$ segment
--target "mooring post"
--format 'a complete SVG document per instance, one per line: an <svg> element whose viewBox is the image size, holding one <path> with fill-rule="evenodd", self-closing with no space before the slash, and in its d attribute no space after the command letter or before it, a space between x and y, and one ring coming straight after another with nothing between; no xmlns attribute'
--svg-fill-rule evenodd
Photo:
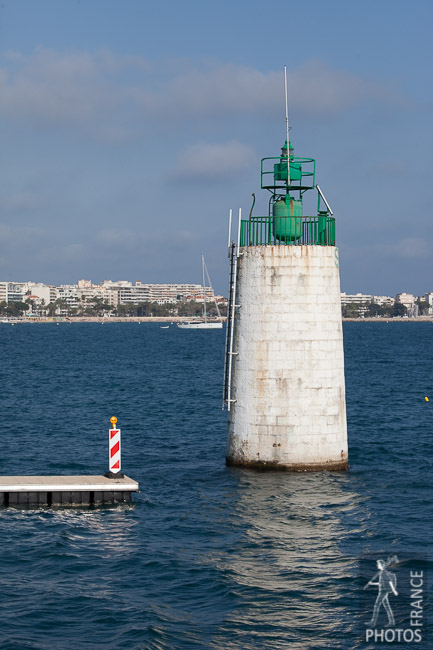
<svg viewBox="0 0 433 650"><path fill-rule="evenodd" d="M124 476L121 471L121 432L120 428L116 428L117 418L113 416L110 420L112 427L109 431L109 470L103 475L109 478L123 478Z"/></svg>
<svg viewBox="0 0 433 650"><path fill-rule="evenodd" d="M139 492L139 484L125 475L121 472L121 458L120 429L115 428L117 417L111 417L112 427L109 431L109 470L104 475L76 476L0 476L0 507L19 506L39 506L43 507L58 506L90 506L110 504L131 503L131 492Z"/></svg>

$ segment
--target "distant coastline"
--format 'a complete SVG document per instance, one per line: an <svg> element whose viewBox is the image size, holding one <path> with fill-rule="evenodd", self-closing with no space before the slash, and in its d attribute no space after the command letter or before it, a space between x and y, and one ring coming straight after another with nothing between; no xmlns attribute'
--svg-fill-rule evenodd
<svg viewBox="0 0 433 650"><path fill-rule="evenodd" d="M147 323L173 323L195 321L199 321L203 319L196 317L164 317L160 316L152 317L138 317L134 316L112 317L102 317L80 316L74 317L43 317L21 318L16 319L12 318L7 320L6 319L0 320L0 324L11 324L36 323L40 324L67 323L115 323L124 322ZM213 320L221 320L225 323L226 317L219 319L210 319Z"/></svg>
<svg viewBox="0 0 433 650"><path fill-rule="evenodd" d="M373 322L378 323L382 322L386 323L403 322L408 323L433 322L433 316L420 316L418 317L391 317L387 318L381 317L350 318L343 317L342 322Z"/></svg>
<svg viewBox="0 0 433 650"><path fill-rule="evenodd" d="M117 323L121 322L136 323L173 323L201 320L200 318L172 317L138 317L134 316L114 317L100 317L78 316L76 317L40 317L0 320L0 324L28 324L35 323L39 324L68 323ZM412 318L402 317L385 318L381 317L349 318L342 318L342 322L357 322L392 323L399 322L408 323L433 322L433 316L421 316ZM227 317L222 317L221 319L224 323Z"/></svg>

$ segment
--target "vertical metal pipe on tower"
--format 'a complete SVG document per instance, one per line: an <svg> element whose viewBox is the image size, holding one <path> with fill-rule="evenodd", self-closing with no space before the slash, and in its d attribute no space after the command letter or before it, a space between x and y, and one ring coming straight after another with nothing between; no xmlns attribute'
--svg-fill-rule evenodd
<svg viewBox="0 0 433 650"><path fill-rule="evenodd" d="M303 216L303 198L306 191L315 189L315 160L310 158L296 158L288 139L280 157L262 159L261 187L271 192L269 215L241 220L232 306L227 325L227 364L225 402L229 407L226 464L297 471L348 469L348 460L344 367L338 250L335 245L335 220L323 194L319 189L317 216Z"/></svg>

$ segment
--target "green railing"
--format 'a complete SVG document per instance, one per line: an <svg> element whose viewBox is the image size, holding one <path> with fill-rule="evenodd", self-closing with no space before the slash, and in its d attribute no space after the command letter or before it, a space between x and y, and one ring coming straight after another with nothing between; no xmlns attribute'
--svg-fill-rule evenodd
<svg viewBox="0 0 433 650"><path fill-rule="evenodd" d="M285 245L308 245L335 246L335 218L328 216L279 217L253 217L249 220L241 220L240 246Z"/></svg>
<svg viewBox="0 0 433 650"><path fill-rule="evenodd" d="M287 187L287 157L266 157L261 160L261 189L267 189L274 190L278 188ZM302 157L298 157L290 156L290 185L293 190L297 189L304 190L313 189L315 185L315 159ZM307 169L304 168L307 164Z"/></svg>

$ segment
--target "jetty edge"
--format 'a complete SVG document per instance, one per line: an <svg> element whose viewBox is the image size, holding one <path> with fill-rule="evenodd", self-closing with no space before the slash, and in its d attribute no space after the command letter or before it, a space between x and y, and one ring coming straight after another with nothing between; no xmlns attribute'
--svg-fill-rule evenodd
<svg viewBox="0 0 433 650"><path fill-rule="evenodd" d="M132 492L139 492L139 483L121 472L121 428L116 428L117 418L113 416L110 420L112 427L109 431L109 470L102 476L97 475L71 476L56 475L44 476L25 475L21 476L0 476L0 507L19 506L90 506L127 503L132 503Z"/></svg>
<svg viewBox="0 0 433 650"><path fill-rule="evenodd" d="M85 506L126 503L132 503L131 492L139 492L139 483L126 476L122 478L114 479L96 475L90 476L0 476L0 506Z"/></svg>

